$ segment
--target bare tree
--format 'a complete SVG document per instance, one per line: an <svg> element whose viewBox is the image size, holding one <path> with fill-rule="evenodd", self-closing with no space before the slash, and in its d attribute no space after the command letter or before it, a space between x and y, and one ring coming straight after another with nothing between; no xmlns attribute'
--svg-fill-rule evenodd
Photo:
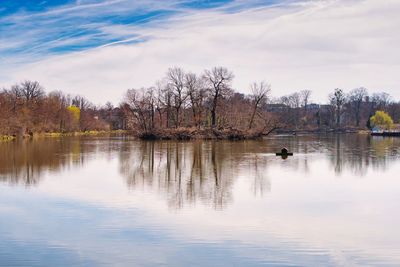
<svg viewBox="0 0 400 267"><path fill-rule="evenodd" d="M387 108L390 115L395 122L396 122L400 121L400 102L398 102L392 101Z"/></svg>
<svg viewBox="0 0 400 267"><path fill-rule="evenodd" d="M372 96L372 101L377 109L381 109L386 110L387 107L391 101L391 96L388 94L384 92L382 93L374 93Z"/></svg>
<svg viewBox="0 0 400 267"><path fill-rule="evenodd" d="M181 109L183 106L187 97L187 95L184 89L185 89L184 82L185 75L184 71L180 68L174 67L175 68L170 68L167 73L167 79L169 88L170 87L172 94L172 99L173 105L175 109L176 114L175 121L175 126L178 127L180 126L180 115Z"/></svg>
<svg viewBox="0 0 400 267"><path fill-rule="evenodd" d="M143 88L138 90L136 89L129 89L126 94L124 104L123 102L123 107L128 116L133 119L131 123L139 125L140 129L144 132L148 132L153 129L154 116L154 112L153 107L154 101L152 91L152 89L145 89Z"/></svg>
<svg viewBox="0 0 400 267"><path fill-rule="evenodd" d="M300 107L301 103L301 97L299 93L297 92L294 93L289 95L288 97L290 106L295 109L301 108Z"/></svg>
<svg viewBox="0 0 400 267"><path fill-rule="evenodd" d="M231 91L231 83L234 77L233 73L226 68L222 67L215 67L210 70L205 70L204 77L210 94L211 100L211 126L214 127L216 126L217 108L219 104L220 99L227 96Z"/></svg>
<svg viewBox="0 0 400 267"><path fill-rule="evenodd" d="M156 82L156 101L155 108L159 116L160 126L161 127L163 127L163 122L162 124L163 118L163 114L166 113L166 120L165 118L166 123L165 127L168 128L170 127L171 114L172 106L172 92L170 86L168 86L167 81L163 80L161 81Z"/></svg>
<svg viewBox="0 0 400 267"><path fill-rule="evenodd" d="M271 85L263 81L258 83L255 82L250 86L252 94L251 95L253 107L252 112L250 119L249 126L248 128L251 129L253 125L254 119L255 116L257 111L260 107L266 101L268 96L271 91Z"/></svg>
<svg viewBox="0 0 400 267"><path fill-rule="evenodd" d="M43 87L36 81L27 81L29 80L22 82L20 86L19 87L22 97L25 99L26 103L28 103L36 100L44 96L45 95Z"/></svg>
<svg viewBox="0 0 400 267"><path fill-rule="evenodd" d="M343 107L345 103L346 99L345 95L342 89L336 88L334 91L334 93L330 94L329 98L330 100L331 105L335 108L336 114L336 126L338 127L340 126L341 118Z"/></svg>
<svg viewBox="0 0 400 267"><path fill-rule="evenodd" d="M151 87L147 89L146 96L146 100L148 109L150 114L149 113L150 119L150 124L149 129L152 130L154 129L155 125L155 109L156 95L156 91L154 87Z"/></svg>
<svg viewBox="0 0 400 267"><path fill-rule="evenodd" d="M349 95L348 96L349 104L353 113L355 117L357 128L360 124L360 117L362 104L364 100L368 95L367 91L365 88L361 87L360 88L356 88L350 91Z"/></svg>
<svg viewBox="0 0 400 267"><path fill-rule="evenodd" d="M204 81L205 80L193 73L189 73L185 74L185 85L186 89L190 102L190 106L191 106L193 118L195 126L199 127L201 118L202 117L203 103L206 93L204 87Z"/></svg>
<svg viewBox="0 0 400 267"><path fill-rule="evenodd" d="M198 85L198 78L196 74L192 73L186 73L184 78L184 82L186 89L190 102L190 104L192 111L193 118L196 124L197 113L196 106L196 101L198 90L199 90Z"/></svg>
<svg viewBox="0 0 400 267"><path fill-rule="evenodd" d="M17 107L22 104L22 93L19 86L17 85L13 85L10 90L6 91L6 93L12 104L12 110L14 114L17 112Z"/></svg>
<svg viewBox="0 0 400 267"><path fill-rule="evenodd" d="M76 107L80 108L81 111L84 111L89 108L93 107L93 104L92 104L84 97L77 95L72 100L72 105L76 106Z"/></svg>
<svg viewBox="0 0 400 267"><path fill-rule="evenodd" d="M281 98L277 101L283 106L281 114L281 119L284 125L288 126L293 125L297 128L299 120L300 112L301 99L300 94L296 92L292 94L280 97Z"/></svg>
<svg viewBox="0 0 400 267"><path fill-rule="evenodd" d="M308 106L311 95L312 92L309 90L302 90L300 93L302 105L304 108L304 110L306 113Z"/></svg>

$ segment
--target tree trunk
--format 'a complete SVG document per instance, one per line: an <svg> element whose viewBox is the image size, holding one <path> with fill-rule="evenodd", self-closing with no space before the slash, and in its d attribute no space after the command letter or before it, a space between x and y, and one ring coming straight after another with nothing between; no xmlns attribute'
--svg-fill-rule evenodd
<svg viewBox="0 0 400 267"><path fill-rule="evenodd" d="M213 129L216 125L216 112L218 97L218 93L216 93L213 100L213 106L211 111L212 123L212 124Z"/></svg>
<svg viewBox="0 0 400 267"><path fill-rule="evenodd" d="M214 128L216 124L216 113L215 109L212 109L211 112L211 126Z"/></svg>
<svg viewBox="0 0 400 267"><path fill-rule="evenodd" d="M361 103L357 103L356 118L356 126L359 127L360 121L360 117Z"/></svg>
<svg viewBox="0 0 400 267"><path fill-rule="evenodd" d="M176 122L175 125L177 129L180 125L179 120L180 119L179 116L180 107L177 107L176 110Z"/></svg>
<svg viewBox="0 0 400 267"><path fill-rule="evenodd" d="M163 124L161 123L163 123L162 118L162 113L160 108L157 109L159 116L159 125L161 129L162 127Z"/></svg>
<svg viewBox="0 0 400 267"><path fill-rule="evenodd" d="M336 122L336 126L339 127L340 125L340 108L338 108L337 111Z"/></svg>
<svg viewBox="0 0 400 267"><path fill-rule="evenodd" d="M166 128L169 128L170 112L170 109L171 108L167 107L166 116Z"/></svg>
<svg viewBox="0 0 400 267"><path fill-rule="evenodd" d="M257 106L255 106L251 116L251 119L250 120L248 129L250 130L252 127L252 126L256 112L257 108Z"/></svg>

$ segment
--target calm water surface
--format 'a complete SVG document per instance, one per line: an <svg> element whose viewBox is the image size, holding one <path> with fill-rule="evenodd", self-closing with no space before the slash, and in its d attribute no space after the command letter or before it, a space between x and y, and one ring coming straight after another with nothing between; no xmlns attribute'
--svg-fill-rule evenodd
<svg viewBox="0 0 400 267"><path fill-rule="evenodd" d="M321 136L274 137L262 141L218 142L142 142L123 137L45 139L0 144L0 266L142 266L166 265L171 266L400 266L400 139L386 138L374 138L364 135L323 135ZM285 160L274 155L283 146L288 147L296 155Z"/></svg>

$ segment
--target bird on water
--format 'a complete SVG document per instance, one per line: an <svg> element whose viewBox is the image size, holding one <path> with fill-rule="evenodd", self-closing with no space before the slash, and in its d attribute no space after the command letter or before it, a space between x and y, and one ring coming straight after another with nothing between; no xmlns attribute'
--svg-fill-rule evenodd
<svg viewBox="0 0 400 267"><path fill-rule="evenodd" d="M288 152L288 149L284 147L284 148L281 149L281 151L276 153L276 156L280 156L285 159L289 156L293 156L293 153L292 152Z"/></svg>

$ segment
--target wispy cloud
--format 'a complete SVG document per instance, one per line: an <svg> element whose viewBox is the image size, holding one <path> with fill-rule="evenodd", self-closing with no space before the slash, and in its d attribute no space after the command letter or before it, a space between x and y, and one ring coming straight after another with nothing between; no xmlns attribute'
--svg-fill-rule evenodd
<svg viewBox="0 0 400 267"><path fill-rule="evenodd" d="M8 63L0 65L0 83L9 84L24 79L37 79L50 89L62 89L70 92L83 94L99 102L111 100L117 103L126 88L148 86L161 77L169 66L177 65L197 72L215 65L224 65L236 72L235 87L242 91L246 91L251 81L265 79L270 81L276 94L281 94L305 88L314 90L314 98L324 102L329 91L336 87L351 88L364 85L372 90L386 90L396 98L400 97L397 88L400 84L396 76L400 68L397 45L400 41L400 34L396 30L400 25L398 15L400 4L397 0L380 1L376 0L332 1L222 1L210 6L203 1L112 1L72 3L39 12L17 12L0 19L0 38L13 45L0 45L0 60Z"/></svg>
<svg viewBox="0 0 400 267"><path fill-rule="evenodd" d="M134 35L134 31L126 32L122 35L115 32L103 31L107 26L130 25L141 25L173 15L175 13L184 11L184 9L178 7L181 1L151 1L145 0L135 1L112 0L108 1L98 1L86 3L88 1L79 1L38 11L31 11L29 12L22 8L5 15L0 18L0 24L1 40L5 42L14 42L18 41L19 45L11 48L3 46L1 52L2 58L11 61L16 57L30 58L28 60L37 59L33 56L43 57L58 52L62 53L77 50L84 48L91 48L128 38ZM72 40L66 43L66 39Z"/></svg>

